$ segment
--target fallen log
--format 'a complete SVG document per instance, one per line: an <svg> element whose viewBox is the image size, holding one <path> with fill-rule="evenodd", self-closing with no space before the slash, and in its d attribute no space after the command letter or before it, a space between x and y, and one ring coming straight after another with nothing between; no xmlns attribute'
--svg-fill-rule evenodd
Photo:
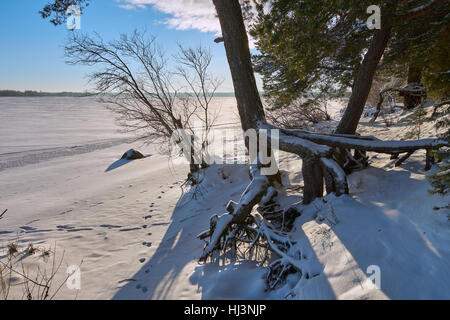
<svg viewBox="0 0 450 320"><path fill-rule="evenodd" d="M449 146L449 144L446 140L429 138L425 139L404 141L402 140L365 140L343 137L336 137L331 135L327 136L321 135L311 135L291 130L281 129L284 134L298 137L303 139L312 141L316 143L338 148L357 149L363 151L369 151L381 153L392 154L413 151L421 149L437 149L444 146Z"/></svg>

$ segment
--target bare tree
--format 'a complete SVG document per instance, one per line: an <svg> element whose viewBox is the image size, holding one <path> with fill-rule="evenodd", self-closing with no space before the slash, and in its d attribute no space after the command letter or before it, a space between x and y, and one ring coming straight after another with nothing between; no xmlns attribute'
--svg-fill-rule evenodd
<svg viewBox="0 0 450 320"><path fill-rule="evenodd" d="M181 48L176 60L180 66L174 70L169 69L168 54L156 44L155 37L147 36L145 32L135 31L130 35L122 35L119 40L106 42L97 34L93 37L86 35L74 33L65 49L68 64L96 66L99 70L92 73L89 78L101 95L101 99L116 115L116 120L126 132L135 132L145 137L147 141L159 143L162 152L168 154L172 152L171 138L181 147L187 160L192 160L194 145L194 123L200 123L205 129L206 134L202 136L200 146L206 146L206 135L214 121L214 115L211 110L211 101L221 81L212 77L208 72L212 57L209 50L200 47L193 49ZM198 170L198 165L191 165L191 172ZM194 163L200 163L198 158ZM183 94L182 89L188 90Z"/></svg>
<svg viewBox="0 0 450 320"><path fill-rule="evenodd" d="M279 127L292 129L295 128L302 128L314 125L321 121L326 121L330 120L330 116L327 112L327 100L322 97L310 97L305 100L299 99L292 102L292 104L284 108L267 108L267 120L271 123Z"/></svg>
<svg viewBox="0 0 450 320"><path fill-rule="evenodd" d="M186 125L191 134L195 132L200 132L200 136L197 136L197 144L196 148L201 148L200 152L202 159L196 159L197 163L201 162L202 166L206 166L205 159L209 159L208 146L212 143L211 138L211 130L216 120L220 109L213 110L211 106L211 102L218 88L224 81L209 74L209 69L212 59L212 55L209 49L200 46L193 48L185 48L179 45L179 49L180 53L175 57L178 64L176 74L180 76L186 85L186 93L180 97L181 102L184 107L183 110L187 111L186 117L190 118ZM202 125L201 131L194 127L193 126Z"/></svg>

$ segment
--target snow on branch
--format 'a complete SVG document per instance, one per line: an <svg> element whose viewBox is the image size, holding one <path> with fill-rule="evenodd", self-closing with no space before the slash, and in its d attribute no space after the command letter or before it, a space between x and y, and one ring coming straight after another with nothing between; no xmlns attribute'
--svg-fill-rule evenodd
<svg viewBox="0 0 450 320"><path fill-rule="evenodd" d="M324 168L324 175L327 191L327 193L335 192L337 196L344 194L348 194L349 192L347 179L346 175L344 171L333 159L321 157L320 159L321 163Z"/></svg>
<svg viewBox="0 0 450 320"><path fill-rule="evenodd" d="M328 146L318 144L310 139L304 139L303 137L291 135L286 134L284 130L268 124L262 124L259 128L268 130L268 135L272 140L271 132L272 131L268 129L279 129L279 135L278 137L280 150L296 154L302 157L317 157L330 156L332 151ZM272 138L276 139L275 137Z"/></svg>
<svg viewBox="0 0 450 320"><path fill-rule="evenodd" d="M313 135L294 130L282 129L282 132L287 135L290 135L317 143L333 147L354 149L358 149L364 151L370 151L389 154L413 151L420 149L436 149L445 146L449 146L449 143L444 140L431 138L407 141L397 140L388 140L384 141L380 140L366 140L351 138L317 134Z"/></svg>

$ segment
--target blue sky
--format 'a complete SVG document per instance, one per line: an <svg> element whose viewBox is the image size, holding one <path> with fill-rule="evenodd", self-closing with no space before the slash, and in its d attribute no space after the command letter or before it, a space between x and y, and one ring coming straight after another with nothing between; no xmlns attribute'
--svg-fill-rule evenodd
<svg viewBox="0 0 450 320"><path fill-rule="evenodd" d="M91 89L85 76L94 69L83 66L70 66L65 64L63 45L69 32L65 25L56 27L41 18L38 12L49 1L45 0L15 0L13 1L2 1L0 13L0 89L56 91L82 91ZM81 31L89 33L96 31L106 40L117 38L122 33L131 32L135 29L146 28L148 32L156 36L159 44L165 48L168 54L176 53L178 43L187 46L206 45L210 47L214 56L211 70L215 76L223 78L224 82L218 91L227 92L233 91L232 85L224 49L222 44L215 44L213 40L218 32L210 1L206 0L93 0L81 18Z"/></svg>

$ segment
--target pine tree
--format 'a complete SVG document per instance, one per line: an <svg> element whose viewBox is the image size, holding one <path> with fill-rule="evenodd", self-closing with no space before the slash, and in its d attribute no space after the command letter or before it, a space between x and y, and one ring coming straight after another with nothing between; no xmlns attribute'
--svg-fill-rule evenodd
<svg viewBox="0 0 450 320"><path fill-rule="evenodd" d="M430 19L434 22L441 21L443 12L448 11L448 3L442 0L429 1L421 0L404 1L398 0L383 1L380 5L381 15L381 30L371 30L366 26L367 10L372 1L342 1L336 0L319 2L312 0L298 1L290 0L255 0L257 13L253 20L251 35L255 38L257 47L261 53L254 57L255 70L263 75L265 95L276 109L287 105L311 91L319 91L325 96L337 93L343 93L347 87L352 87L352 95L345 113L335 132L342 133L354 133L365 104L376 69L390 38L393 33L398 47L395 61L399 60L400 54L417 51L417 47L410 46L411 35L405 34L405 30L417 31L422 19ZM436 40L437 34L430 34L428 44ZM411 59L411 67L415 63L424 63ZM440 53L436 44L435 57ZM412 48L408 50L399 50L403 47Z"/></svg>

